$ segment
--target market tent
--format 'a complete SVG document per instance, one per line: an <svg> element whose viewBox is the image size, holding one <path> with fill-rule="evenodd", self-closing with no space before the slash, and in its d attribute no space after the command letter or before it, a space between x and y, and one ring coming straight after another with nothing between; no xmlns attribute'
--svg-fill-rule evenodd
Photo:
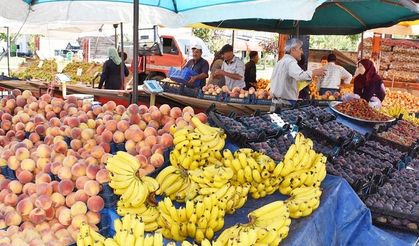
<svg viewBox="0 0 419 246"><path fill-rule="evenodd" d="M174 27L178 27L193 23L217 21L229 19L256 18L263 16L267 18L277 19L310 20L312 17L316 8L326 0L307 1L303 0L204 0L197 1L183 0L140 0L139 21L141 25L154 24ZM117 23L121 22L128 23L133 23L133 0L100 0L96 1L82 0L77 1L63 0L0 0L0 17L30 24L73 24L73 25Z"/></svg>
<svg viewBox="0 0 419 246"><path fill-rule="evenodd" d="M415 20L419 19L419 5L410 0L391 0L387 1L375 0L339 0L337 1L329 0L317 8L312 19L308 21L297 21L281 19L275 19L264 16L261 18L250 18L238 20L228 20L213 22L207 22L206 25L224 28L244 29L293 34L314 34L319 35L323 34L328 35L346 35L359 33L374 28L391 26L402 21ZM296 9L293 11L297 12L300 10Z"/></svg>
<svg viewBox="0 0 419 246"><path fill-rule="evenodd" d="M385 34L404 35L419 35L419 20L415 20L417 21L411 21L401 22L393 26L385 28L379 28L370 30L368 31L375 32Z"/></svg>

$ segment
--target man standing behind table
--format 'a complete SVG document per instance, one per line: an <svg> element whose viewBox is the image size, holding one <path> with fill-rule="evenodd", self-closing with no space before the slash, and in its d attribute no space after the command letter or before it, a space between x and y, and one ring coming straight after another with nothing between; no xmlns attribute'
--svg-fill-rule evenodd
<svg viewBox="0 0 419 246"><path fill-rule="evenodd" d="M183 68L189 68L196 72L198 74L196 75L191 77L189 81L188 82L188 86L191 87L197 87L202 88L206 83L206 78L208 78L209 67L209 63L203 58L202 57L202 47L199 45L195 45L192 47L193 57L193 58L187 62Z"/></svg>
<svg viewBox="0 0 419 246"><path fill-rule="evenodd" d="M316 69L312 71L305 71L301 69L297 62L300 60L303 53L302 47L303 43L300 39L292 38L286 42L284 57L275 65L271 79L271 86L272 104L271 111L275 111L278 107L285 106L294 106L298 98L299 93L298 90L298 85L297 81L306 80L312 80L312 77L317 76L323 76L326 71L322 68Z"/></svg>
<svg viewBox="0 0 419 246"><path fill-rule="evenodd" d="M249 58L250 58L249 62L245 64L245 82L246 86L245 89L247 90L251 87L256 87L256 64L258 63L259 59L258 52L256 51L251 51L249 54Z"/></svg>
<svg viewBox="0 0 419 246"><path fill-rule="evenodd" d="M342 79L345 84L350 84L350 83L352 79L352 75L341 66L335 64L336 60L336 55L332 54L329 54L327 59L328 61L327 65L324 67L327 71L325 76L320 80L320 95L324 95L328 90L332 95L336 92L340 92L340 87L341 81Z"/></svg>
<svg viewBox="0 0 419 246"><path fill-rule="evenodd" d="M222 47L221 52L223 55L224 61L221 69L217 69L215 72L215 76L225 76L225 85L231 90L236 87L238 87L241 89L245 87L244 75L245 71L245 64L238 57L234 56L233 50L233 46L227 44Z"/></svg>

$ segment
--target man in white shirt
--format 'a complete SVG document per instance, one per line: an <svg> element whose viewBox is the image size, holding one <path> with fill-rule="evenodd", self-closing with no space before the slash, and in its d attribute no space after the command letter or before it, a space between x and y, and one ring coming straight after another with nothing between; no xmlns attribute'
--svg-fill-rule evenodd
<svg viewBox="0 0 419 246"><path fill-rule="evenodd" d="M279 107L286 105L289 106L293 106L298 99L298 86L297 81L306 80L312 80L312 76L323 76L325 70L322 68L316 69L312 71L305 71L300 68L297 62L300 60L303 53L302 47L303 43L300 39L292 38L286 42L284 57L275 65L271 79L271 95L273 99L273 106L271 107L271 111L275 111Z"/></svg>
<svg viewBox="0 0 419 246"><path fill-rule="evenodd" d="M245 64L239 58L234 56L233 48L230 44L225 44L220 51L223 56L224 60L221 69L217 69L215 72L215 76L225 76L225 85L231 90L236 87L238 87L241 89L245 87L244 75L245 73Z"/></svg>
<svg viewBox="0 0 419 246"><path fill-rule="evenodd" d="M336 60L336 56L333 54L329 54L327 60L328 58L328 63L325 67L326 73L324 77L320 79L320 95L324 95L328 90L332 96L334 92L340 92L340 87L341 81L342 79L345 84L350 84L350 83L352 79L352 75L341 66L335 64Z"/></svg>

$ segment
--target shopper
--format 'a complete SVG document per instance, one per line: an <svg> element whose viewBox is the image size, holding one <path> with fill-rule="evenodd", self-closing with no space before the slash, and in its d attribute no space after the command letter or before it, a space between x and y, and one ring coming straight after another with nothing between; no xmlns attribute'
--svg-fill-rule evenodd
<svg viewBox="0 0 419 246"><path fill-rule="evenodd" d="M100 89L104 86L105 89L116 90L120 90L123 86L123 78L121 78L121 63L124 67L124 74L126 78L130 73L122 60L117 51L114 47L108 48L108 55L109 59L103 64L103 68L98 88Z"/></svg>
<svg viewBox="0 0 419 246"><path fill-rule="evenodd" d="M343 67L336 64L336 55L332 54L329 54L327 58L328 63L324 67L326 71L326 75L320 79L320 95L324 95L326 92L330 92L332 95L336 92L340 92L340 86L342 79L345 84L350 84L350 83L352 79L352 75L344 68Z"/></svg>
<svg viewBox="0 0 419 246"><path fill-rule="evenodd" d="M223 58L223 56L220 51L215 54L214 59L210 67L210 77L208 81L208 84L211 84L219 86L220 88L225 85L225 80L224 76L217 76L215 75L215 71L222 68L222 65L224 61Z"/></svg>
<svg viewBox="0 0 419 246"><path fill-rule="evenodd" d="M323 56L321 59L320 63L322 67L323 67L328 64L328 61L327 56Z"/></svg>
<svg viewBox="0 0 419 246"><path fill-rule="evenodd" d="M251 87L255 87L256 83L256 64L258 63L259 59L258 52L256 51L251 51L249 54L249 58L250 58L249 62L245 64L245 82L246 86L245 89L247 90Z"/></svg>
<svg viewBox="0 0 419 246"><path fill-rule="evenodd" d="M312 71L305 71L299 67L298 62L303 54L303 50L302 48L303 42L295 38L286 41L284 57L275 65L271 79L271 95L273 99L271 111L275 111L278 107L285 106L291 106L295 104L298 99L298 86L297 81L304 80L311 80L315 76L323 76L325 70L322 68L316 69Z"/></svg>
<svg viewBox="0 0 419 246"><path fill-rule="evenodd" d="M215 72L215 76L225 76L225 83L227 87L231 90L236 87L241 89L245 87L244 77L245 69L245 64L238 57L234 56L233 46L227 44L222 47L221 52L223 56L224 60L223 64L221 69L217 69Z"/></svg>
<svg viewBox="0 0 419 246"><path fill-rule="evenodd" d="M194 87L201 88L206 84L206 78L208 78L209 66L208 61L207 61L203 58L202 57L202 46L197 44L192 47L193 57L193 58L186 63L183 68L189 68L196 72L198 74L196 75L191 77L187 84L189 88L190 87Z"/></svg>
<svg viewBox="0 0 419 246"><path fill-rule="evenodd" d="M377 72L373 62L367 59L364 59L358 62L358 66L354 76L355 77L354 82L354 93L359 95L362 98L368 101L374 96L380 99L380 101L383 101L385 97L385 88L382 80L380 76Z"/></svg>

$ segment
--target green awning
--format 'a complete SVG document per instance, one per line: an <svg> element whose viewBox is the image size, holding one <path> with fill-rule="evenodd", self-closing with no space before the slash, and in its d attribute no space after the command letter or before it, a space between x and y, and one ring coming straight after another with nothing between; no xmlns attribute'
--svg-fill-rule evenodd
<svg viewBox="0 0 419 246"><path fill-rule="evenodd" d="M319 6L316 10L312 20L308 21L279 20L275 19L263 19L263 17L255 19L227 20L219 22L203 23L215 27L225 28L242 29L273 32L288 34L302 34L327 35L331 34L340 35L356 34L374 28L391 26L402 21L415 20L419 19L419 5L409 0L348 0L346 1L329 1Z"/></svg>

